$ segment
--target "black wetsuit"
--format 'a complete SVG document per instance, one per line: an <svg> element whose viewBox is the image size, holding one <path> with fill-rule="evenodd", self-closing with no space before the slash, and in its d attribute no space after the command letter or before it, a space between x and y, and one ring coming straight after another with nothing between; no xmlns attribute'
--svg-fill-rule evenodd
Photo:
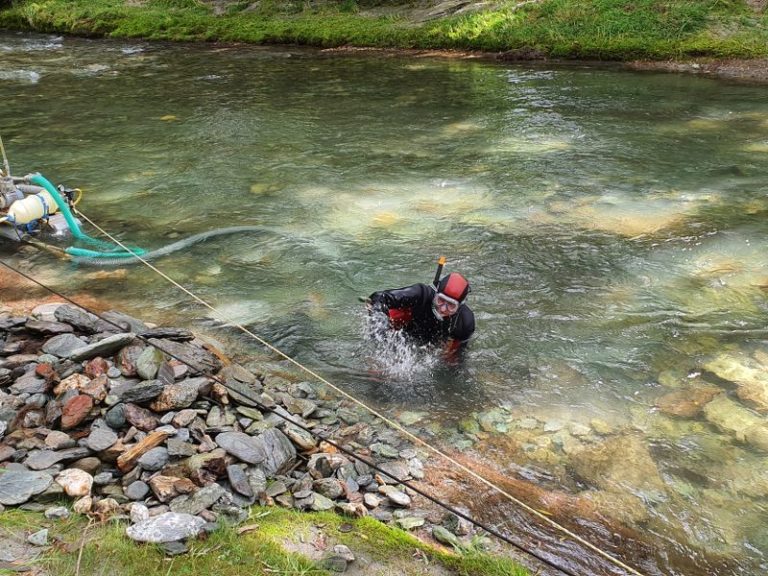
<svg viewBox="0 0 768 576"><path fill-rule="evenodd" d="M417 344L448 344L448 352L455 352L467 342L475 330L475 322L474 315L470 308L464 304L460 305L457 313L442 320L438 319L433 312L432 304L436 291L434 287L424 284L415 284L409 287L375 292L369 296L373 311L380 310L389 316L391 326L401 330Z"/></svg>

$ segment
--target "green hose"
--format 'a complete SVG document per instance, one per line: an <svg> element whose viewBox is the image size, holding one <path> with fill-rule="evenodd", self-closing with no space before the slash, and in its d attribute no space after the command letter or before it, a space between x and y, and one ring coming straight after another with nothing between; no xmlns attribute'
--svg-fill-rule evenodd
<svg viewBox="0 0 768 576"><path fill-rule="evenodd" d="M37 172L27 178L30 183L43 187L52 197L61 212L75 239L100 247L107 252L100 252L72 247L67 248L65 252L74 256L86 256L90 258L129 258L147 253L143 249L131 247L130 251L126 251L118 245L91 237L82 232L67 203L61 196L58 190L44 177Z"/></svg>

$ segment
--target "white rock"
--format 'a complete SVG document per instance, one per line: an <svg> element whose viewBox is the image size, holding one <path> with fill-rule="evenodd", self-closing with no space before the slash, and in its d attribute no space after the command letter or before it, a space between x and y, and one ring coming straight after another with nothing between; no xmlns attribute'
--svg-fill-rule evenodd
<svg viewBox="0 0 768 576"><path fill-rule="evenodd" d="M85 471L77 469L66 469L57 476L55 481L64 489L67 494L72 497L87 496L91 494L91 490L93 483L93 477Z"/></svg>

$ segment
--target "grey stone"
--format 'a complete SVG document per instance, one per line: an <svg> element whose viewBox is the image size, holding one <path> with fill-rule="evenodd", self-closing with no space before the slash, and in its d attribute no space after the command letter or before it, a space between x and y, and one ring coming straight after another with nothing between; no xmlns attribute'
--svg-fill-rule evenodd
<svg viewBox="0 0 768 576"><path fill-rule="evenodd" d="M169 454L167 448L160 446L151 449L144 454L139 458L138 463L144 470L153 471L161 470L169 461Z"/></svg>
<svg viewBox="0 0 768 576"><path fill-rule="evenodd" d="M126 423L125 412L125 405L121 403L115 405L105 414L104 418L107 425L116 430L118 430L124 427Z"/></svg>
<svg viewBox="0 0 768 576"><path fill-rule="evenodd" d="M66 333L71 333L74 331L73 327L65 323L30 319L26 323L25 328L30 331L48 335L56 335Z"/></svg>
<svg viewBox="0 0 768 576"><path fill-rule="evenodd" d="M33 394L45 392L47 385L44 379L37 377L34 371L30 371L16 379L13 385L10 386L10 392L17 395L24 394Z"/></svg>
<svg viewBox="0 0 768 576"><path fill-rule="evenodd" d="M90 433L85 442L88 447L95 452L99 452L105 450L114 444L118 438L117 434L109 428L105 426L99 427L93 426Z"/></svg>
<svg viewBox="0 0 768 576"><path fill-rule="evenodd" d="M98 321L97 317L81 309L65 305L61 305L54 312L54 317L59 321L70 325L84 332L91 334L97 331Z"/></svg>
<svg viewBox="0 0 768 576"><path fill-rule="evenodd" d="M42 529L32 534L27 537L27 542L33 545L42 547L48 545L48 529Z"/></svg>
<svg viewBox="0 0 768 576"><path fill-rule="evenodd" d="M44 515L46 518L51 520L66 519L70 517L70 512L68 508L64 506L55 506L57 507L52 507L45 510Z"/></svg>
<svg viewBox="0 0 768 576"><path fill-rule="evenodd" d="M257 443L255 438L244 433L240 432L227 432L217 435L214 441L228 453L245 462L252 464L258 464L264 461L267 456L265 449L264 443Z"/></svg>
<svg viewBox="0 0 768 576"><path fill-rule="evenodd" d="M87 346L87 342L69 333L56 336L46 341L42 347L42 351L48 354L51 354L60 358L67 358L76 350L81 349Z"/></svg>
<svg viewBox="0 0 768 576"><path fill-rule="evenodd" d="M102 472L94 476L94 484L100 486L108 485L114 481L114 475L110 472Z"/></svg>
<svg viewBox="0 0 768 576"><path fill-rule="evenodd" d="M169 438L166 443L169 457L187 457L192 456L197 453L197 448L195 445L177 438Z"/></svg>
<svg viewBox="0 0 768 576"><path fill-rule="evenodd" d="M236 492L248 498L252 498L254 494L253 490L249 482L248 476L241 466L234 465L227 466L227 473L230 484Z"/></svg>
<svg viewBox="0 0 768 576"><path fill-rule="evenodd" d="M64 459L64 456L61 452L49 450L35 450L30 453L25 461L25 465L32 470L44 470L49 468Z"/></svg>
<svg viewBox="0 0 768 576"><path fill-rule="evenodd" d="M261 466L267 476L271 476L285 472L293 466L297 456L296 450L292 442L281 432L277 428L273 428L266 431L254 439L258 450L267 457L261 464Z"/></svg>
<svg viewBox="0 0 768 576"><path fill-rule="evenodd" d="M122 312L111 310L101 314L101 317L113 324L110 329L110 331L114 331L118 329L122 331L130 331L136 333L143 333L148 331L148 327L142 321Z"/></svg>
<svg viewBox="0 0 768 576"><path fill-rule="evenodd" d="M134 481L129 485L125 488L124 492L126 497L130 499L135 501L144 499L150 491L149 485L142 481Z"/></svg>
<svg viewBox="0 0 768 576"><path fill-rule="evenodd" d="M17 505L25 502L34 495L44 492L53 482L53 477L49 474L42 472L34 472L22 470L12 470L4 473L0 478L0 504L7 505Z"/></svg>
<svg viewBox="0 0 768 576"><path fill-rule="evenodd" d="M188 496L181 496L173 500L170 504L170 509L174 512L191 514L195 515L210 507L226 494L226 490L218 484L214 483L207 486L201 489L192 495Z"/></svg>
<svg viewBox="0 0 768 576"><path fill-rule="evenodd" d="M164 384L158 380L148 380L137 383L128 383L115 387L110 390L110 395L118 398L120 402L133 403L139 403L146 402L155 398L163 392Z"/></svg>
<svg viewBox="0 0 768 576"><path fill-rule="evenodd" d="M128 527L126 533L133 540L142 542L161 543L179 541L199 534L205 522L202 518L186 513L167 512L158 516Z"/></svg>
<svg viewBox="0 0 768 576"><path fill-rule="evenodd" d="M97 342L72 351L66 356L70 359L76 362L93 358L97 356L107 357L115 353L128 344L135 338L135 334L130 333L124 334L115 334Z"/></svg>

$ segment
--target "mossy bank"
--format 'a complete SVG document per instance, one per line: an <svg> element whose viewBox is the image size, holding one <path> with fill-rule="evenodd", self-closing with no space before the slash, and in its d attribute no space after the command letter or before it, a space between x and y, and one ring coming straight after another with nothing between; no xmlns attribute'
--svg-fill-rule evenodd
<svg viewBox="0 0 768 576"><path fill-rule="evenodd" d="M471 2L454 0L426 2L331 0L298 1L186 0L1 0L0 5L0 28L102 37L141 38L161 40L241 42L261 44L288 43L327 47L347 46L410 49L446 49L502 53L513 58L567 58L629 61L636 59L662 60L698 57L721 58L760 58L768 56L768 14L765 0L589 0L539 0L488 2Z"/></svg>

